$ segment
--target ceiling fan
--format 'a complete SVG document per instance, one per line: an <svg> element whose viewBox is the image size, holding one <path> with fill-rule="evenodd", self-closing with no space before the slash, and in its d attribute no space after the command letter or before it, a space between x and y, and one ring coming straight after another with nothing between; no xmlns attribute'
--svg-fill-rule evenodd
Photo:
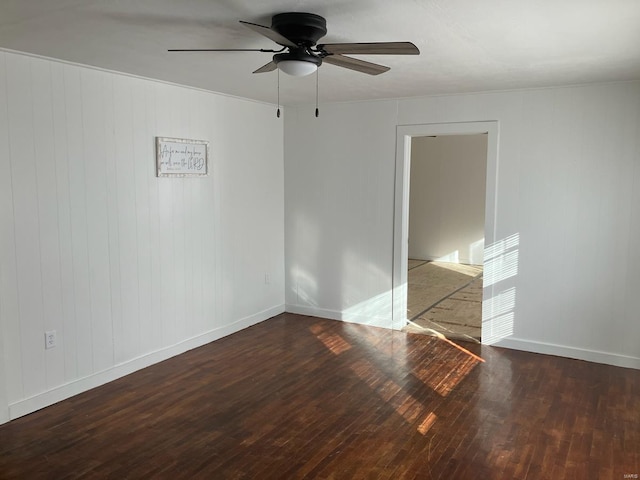
<svg viewBox="0 0 640 480"><path fill-rule="evenodd" d="M411 42L338 43L317 44L318 40L327 34L326 21L323 17L310 13L291 12L273 15L270 27L243 21L239 22L250 29L270 39L282 47L278 50L268 49L169 49L170 52L223 51L254 51L274 53L272 60L252 73L264 73L278 69L290 75L301 76L313 73L324 62L371 75L377 75L388 71L389 67L346 56L345 54L368 55L416 55L420 53L418 48Z"/></svg>

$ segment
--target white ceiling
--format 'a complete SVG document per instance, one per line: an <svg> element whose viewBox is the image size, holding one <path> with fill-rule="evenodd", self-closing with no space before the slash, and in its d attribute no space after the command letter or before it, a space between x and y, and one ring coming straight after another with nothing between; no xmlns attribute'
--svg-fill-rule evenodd
<svg viewBox="0 0 640 480"><path fill-rule="evenodd" d="M270 60L269 53L251 52L225 53L168 53L167 48L272 48L276 45L238 23L239 19L268 26L273 14L291 11L313 12L327 18L328 34L320 43L344 42L413 41L422 52L419 56L363 56L359 58L391 66L391 71L375 77L326 64L319 71L320 102L345 101L611 81L640 79L640 0L296 0L0 0L0 47L158 79L275 104L277 72L254 74L250 73ZM315 76L295 78L280 74L281 104L308 103L315 101Z"/></svg>

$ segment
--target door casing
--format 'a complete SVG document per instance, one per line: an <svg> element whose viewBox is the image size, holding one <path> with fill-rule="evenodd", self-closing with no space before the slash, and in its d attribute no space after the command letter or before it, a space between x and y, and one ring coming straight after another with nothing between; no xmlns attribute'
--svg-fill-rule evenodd
<svg viewBox="0 0 640 480"><path fill-rule="evenodd" d="M392 329L401 329L407 324L407 278L410 168L411 156L411 141L412 137L432 136L487 134L487 168L485 192L485 245L491 245L495 241L497 205L499 121L479 121L471 122L401 125L396 128L396 155L393 248ZM483 300L493 296L493 286L483 288Z"/></svg>

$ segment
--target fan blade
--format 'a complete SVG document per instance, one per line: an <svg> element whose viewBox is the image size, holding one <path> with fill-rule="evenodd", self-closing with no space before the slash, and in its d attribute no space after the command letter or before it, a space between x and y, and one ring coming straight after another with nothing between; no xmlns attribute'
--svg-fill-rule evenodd
<svg viewBox="0 0 640 480"><path fill-rule="evenodd" d="M330 55L323 58L323 62L350 69L371 75L377 75L388 71L390 67L385 66L352 58L350 57L339 55Z"/></svg>
<svg viewBox="0 0 640 480"><path fill-rule="evenodd" d="M240 51L249 52L265 52L278 53L278 51L269 49L168 49L167 52L242 52Z"/></svg>
<svg viewBox="0 0 640 480"><path fill-rule="evenodd" d="M251 73L264 73L269 72L274 70L278 67L277 66L275 62L271 61L253 72Z"/></svg>
<svg viewBox="0 0 640 480"><path fill-rule="evenodd" d="M323 50L328 53L339 54L374 54L397 55L417 55L421 52L412 42L374 42L372 43L339 43L318 45L318 50Z"/></svg>
<svg viewBox="0 0 640 480"><path fill-rule="evenodd" d="M268 27L243 21L240 21L240 23L260 34L283 46L290 47L297 47L297 45L285 37Z"/></svg>

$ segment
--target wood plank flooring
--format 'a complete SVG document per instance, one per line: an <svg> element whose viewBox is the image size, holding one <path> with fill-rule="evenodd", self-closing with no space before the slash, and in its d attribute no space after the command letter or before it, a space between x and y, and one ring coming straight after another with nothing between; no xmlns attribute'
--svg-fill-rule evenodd
<svg viewBox="0 0 640 480"><path fill-rule="evenodd" d="M437 338L285 313L260 324L19 419L0 427L0 479L76 478L255 479L619 479L640 473L640 371L471 344L461 344L464 348Z"/></svg>

